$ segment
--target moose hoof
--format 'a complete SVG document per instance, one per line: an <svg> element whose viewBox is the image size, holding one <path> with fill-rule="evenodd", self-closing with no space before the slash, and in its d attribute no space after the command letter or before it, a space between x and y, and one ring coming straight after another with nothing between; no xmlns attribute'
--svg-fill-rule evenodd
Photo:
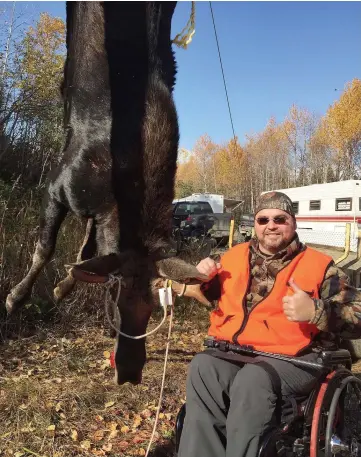
<svg viewBox="0 0 361 457"><path fill-rule="evenodd" d="M54 300L56 303L60 303L64 297L64 296L60 287L58 285L53 291Z"/></svg>
<svg viewBox="0 0 361 457"><path fill-rule="evenodd" d="M75 285L75 282L73 278L67 278L60 282L59 282L53 292L55 302L58 303L62 301L73 289Z"/></svg>
<svg viewBox="0 0 361 457"><path fill-rule="evenodd" d="M12 314L17 310L22 307L22 306L29 296L30 294L21 295L17 294L12 291L13 292L10 292L6 299L6 303L5 304L8 314Z"/></svg>

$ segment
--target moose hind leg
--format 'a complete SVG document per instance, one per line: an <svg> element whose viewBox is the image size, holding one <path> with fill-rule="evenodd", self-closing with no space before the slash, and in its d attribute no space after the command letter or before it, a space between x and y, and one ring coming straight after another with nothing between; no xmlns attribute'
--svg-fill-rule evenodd
<svg viewBox="0 0 361 457"><path fill-rule="evenodd" d="M97 248L96 243L96 224L95 220L91 218L92 219L88 219L85 237L82 245L78 253L77 258L77 263L80 263L82 261L90 259L95 256ZM69 273L66 278L58 283L54 291L54 297L56 302L58 303L66 297L70 293L71 293L75 286L77 281Z"/></svg>
<svg viewBox="0 0 361 457"><path fill-rule="evenodd" d="M46 264L50 261L55 249L56 240L59 229L68 211L66 207L50 197L44 207L40 220L40 232L38 240L30 269L24 279L11 290L6 300L6 308L8 313L12 313L21 307L29 296L36 279Z"/></svg>

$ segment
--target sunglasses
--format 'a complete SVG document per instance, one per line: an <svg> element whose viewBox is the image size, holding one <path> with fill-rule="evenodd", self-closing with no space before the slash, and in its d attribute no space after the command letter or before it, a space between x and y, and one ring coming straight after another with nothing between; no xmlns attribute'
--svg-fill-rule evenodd
<svg viewBox="0 0 361 457"><path fill-rule="evenodd" d="M285 216L280 215L273 218L265 217L260 217L256 219L257 223L260 225L267 225L270 221L271 220L277 225L285 225L289 219Z"/></svg>

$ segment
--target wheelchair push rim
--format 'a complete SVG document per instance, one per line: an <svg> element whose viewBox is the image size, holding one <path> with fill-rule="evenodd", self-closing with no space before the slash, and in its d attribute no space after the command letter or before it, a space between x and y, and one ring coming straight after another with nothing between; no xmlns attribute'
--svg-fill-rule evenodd
<svg viewBox="0 0 361 457"><path fill-rule="evenodd" d="M329 374L320 389L316 400L312 422L310 446L310 457L332 457L336 456L349 457L361 457L361 380L357 378L348 370L341 369Z"/></svg>

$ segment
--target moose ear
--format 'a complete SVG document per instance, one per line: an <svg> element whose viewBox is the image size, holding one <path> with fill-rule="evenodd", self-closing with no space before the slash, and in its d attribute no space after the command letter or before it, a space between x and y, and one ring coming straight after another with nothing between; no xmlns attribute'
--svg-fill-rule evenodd
<svg viewBox="0 0 361 457"><path fill-rule="evenodd" d="M70 267L69 271L74 278L80 281L89 282L105 282L108 280L109 274L113 274L117 272L121 266L121 261L120 257L116 254L109 254L109 255L97 257L81 262L77 264L73 264L67 265L68 269Z"/></svg>
<svg viewBox="0 0 361 457"><path fill-rule="evenodd" d="M156 261L156 267L159 274L162 277L174 280L182 283L196 280L201 281L209 280L208 276L202 274L198 271L196 267L192 265L187 263L181 259L176 257L164 259Z"/></svg>

